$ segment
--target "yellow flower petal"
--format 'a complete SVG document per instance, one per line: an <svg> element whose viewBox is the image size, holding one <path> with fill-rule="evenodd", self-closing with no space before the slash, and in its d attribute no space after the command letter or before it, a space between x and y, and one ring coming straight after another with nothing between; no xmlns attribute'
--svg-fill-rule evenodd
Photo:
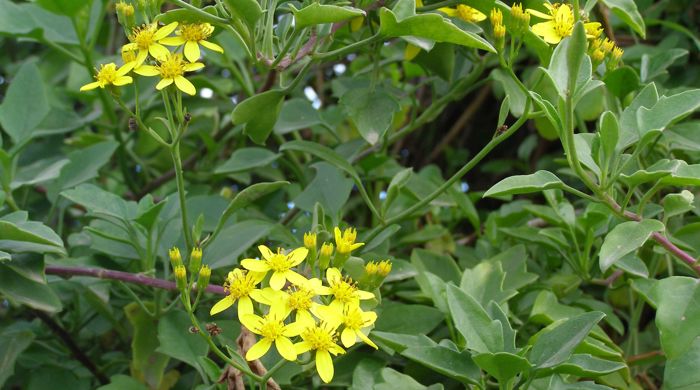
<svg viewBox="0 0 700 390"><path fill-rule="evenodd" d="M298 318L299 314L297 312L297 321L286 325L283 331L283 335L287 337L293 337L297 336L303 332L303 330L310 324L300 322ZM312 318L310 326L316 325ZM306 315L310 316L307 311Z"/></svg>
<svg viewBox="0 0 700 390"><path fill-rule="evenodd" d="M250 348L246 354L246 360L250 361L259 359L261 357L269 350L272 343L272 341L266 338L263 338L260 340Z"/></svg>
<svg viewBox="0 0 700 390"><path fill-rule="evenodd" d="M342 332L341 335L341 340L343 344L346 348L348 348L355 344L356 340L356 336L355 332L351 329L346 327Z"/></svg>
<svg viewBox="0 0 700 390"><path fill-rule="evenodd" d="M315 357L316 367L320 377L325 383L329 383L332 379L334 374L334 369L331 356L330 356L329 352L322 350L318 350Z"/></svg>
<svg viewBox="0 0 700 390"><path fill-rule="evenodd" d="M532 26L532 31L537 35L542 37L545 42L552 44L556 44L560 42L562 38L557 33L555 29L555 25L553 21L538 23Z"/></svg>
<svg viewBox="0 0 700 390"><path fill-rule="evenodd" d="M248 296L244 296L239 298L238 303L238 314L239 318L245 315L252 314L253 314L254 310L252 301Z"/></svg>
<svg viewBox="0 0 700 390"><path fill-rule="evenodd" d="M228 308L234 304L235 300L232 296L229 295L219 301L212 307L210 311L210 315L214 315Z"/></svg>
<svg viewBox="0 0 700 390"><path fill-rule="evenodd" d="M254 290L249 294L252 299L260 303L270 306L278 300L278 295L273 293L277 291L270 288L266 288L262 290Z"/></svg>
<svg viewBox="0 0 700 390"><path fill-rule="evenodd" d="M202 63L195 62L195 63L184 64L183 68L186 72L195 71L204 68L204 64Z"/></svg>
<svg viewBox="0 0 700 390"><path fill-rule="evenodd" d="M369 292L361 290L357 290L357 292L359 299L364 300L371 299L375 297L375 295L371 292Z"/></svg>
<svg viewBox="0 0 700 390"><path fill-rule="evenodd" d="M311 349L311 345L307 342L306 341L302 341L300 342L295 344L294 346L297 353L298 354L302 354L310 350Z"/></svg>
<svg viewBox="0 0 700 390"><path fill-rule="evenodd" d="M135 43L128 43L124 45L123 45L121 49L122 52L127 51L137 50L138 49L138 45Z"/></svg>
<svg viewBox="0 0 700 390"><path fill-rule="evenodd" d="M176 36L172 37L167 37L160 40L159 41L161 44L169 46L178 46L182 45L186 42L182 36Z"/></svg>
<svg viewBox="0 0 700 390"><path fill-rule="evenodd" d="M528 9L528 10L530 14L542 19L549 20L553 18L551 15L543 13L539 11L532 9Z"/></svg>
<svg viewBox="0 0 700 390"><path fill-rule="evenodd" d="M342 234L340 229L338 228L340 227L335 227L334 230L334 236L336 244L340 242L342 239Z"/></svg>
<svg viewBox="0 0 700 390"><path fill-rule="evenodd" d="M164 46L160 44L156 43L154 43L149 46L148 50L152 57L156 58L158 60L165 60L170 53L168 49Z"/></svg>
<svg viewBox="0 0 700 390"><path fill-rule="evenodd" d="M266 260L274 256L274 254L267 246L263 245L259 245L258 248L264 259L266 259Z"/></svg>
<svg viewBox="0 0 700 390"><path fill-rule="evenodd" d="M289 270L285 272L285 278L288 280L293 284L298 286L302 286L306 283L307 279L303 276L294 271L290 270Z"/></svg>
<svg viewBox="0 0 700 390"><path fill-rule="evenodd" d="M273 289L277 290L281 290L284 286L286 284L286 280L285 273L277 271L273 273L271 278L270 279L270 287Z"/></svg>
<svg viewBox="0 0 700 390"><path fill-rule="evenodd" d="M448 16L456 16L457 14L457 10L453 8L443 7L439 8L437 10L447 15Z"/></svg>
<svg viewBox="0 0 700 390"><path fill-rule="evenodd" d="M155 40L159 40L163 39L169 35L177 28L178 24L178 22L173 22L171 23L160 28L159 28L153 36L154 41Z"/></svg>
<svg viewBox="0 0 700 390"><path fill-rule="evenodd" d="M326 272L326 276L328 283L333 284L334 284L342 280L342 276L340 272L337 268L331 267L332 268L328 268Z"/></svg>
<svg viewBox="0 0 700 390"><path fill-rule="evenodd" d="M270 270L269 266L266 262L259 260L249 259L245 259L240 262L242 267L251 271L258 272L266 272Z"/></svg>
<svg viewBox="0 0 700 390"><path fill-rule="evenodd" d="M91 90L96 88L101 87L101 83L97 81L93 82L92 82L85 85L80 88L80 91L84 91Z"/></svg>
<svg viewBox="0 0 700 390"><path fill-rule="evenodd" d="M135 60L134 59L135 65L137 67L141 65L146 59L148 55L148 50L139 50Z"/></svg>
<svg viewBox="0 0 700 390"><path fill-rule="evenodd" d="M378 346L363 333L360 331L359 330L356 334L361 340L372 347L376 349L378 349Z"/></svg>
<svg viewBox="0 0 700 390"><path fill-rule="evenodd" d="M240 322L248 329L252 332L259 333L261 327L264 322L263 318L257 315L253 314L247 314L239 317Z"/></svg>
<svg viewBox="0 0 700 390"><path fill-rule="evenodd" d="M159 70L154 66L148 65L142 65L142 66L135 68L134 71L136 73L143 76L155 76L160 74Z"/></svg>
<svg viewBox="0 0 700 390"><path fill-rule="evenodd" d="M214 43L207 41L203 40L199 42L202 46L206 48L216 52L223 53L224 49L220 46Z"/></svg>
<svg viewBox="0 0 700 390"><path fill-rule="evenodd" d="M288 258L291 264L291 266L295 266L301 263L306 257L308 253L308 249L304 247L303 247L293 250L288 256Z"/></svg>
<svg viewBox="0 0 700 390"><path fill-rule="evenodd" d="M183 51L186 58L191 62L196 62L200 57L200 50L198 45L197 42L191 41L187 41L185 44L184 49Z"/></svg>
<svg viewBox="0 0 700 390"><path fill-rule="evenodd" d="M158 90L161 90L166 87L170 85L174 82L174 79L170 78L166 78L161 80L160 80L156 86L157 91Z"/></svg>
<svg viewBox="0 0 700 390"><path fill-rule="evenodd" d="M129 63L125 64L118 69L117 68L116 75L119 76L124 76L130 72L133 69L134 65L132 61L131 63Z"/></svg>
<svg viewBox="0 0 700 390"><path fill-rule="evenodd" d="M292 361L296 360L297 356L297 352L296 351L293 343L286 337L278 337L275 341L275 346L278 352L281 356L287 360Z"/></svg>
<svg viewBox="0 0 700 390"><path fill-rule="evenodd" d="M118 86L120 86L132 83L133 80L131 76L120 76L122 77L118 77L113 83L113 85Z"/></svg>

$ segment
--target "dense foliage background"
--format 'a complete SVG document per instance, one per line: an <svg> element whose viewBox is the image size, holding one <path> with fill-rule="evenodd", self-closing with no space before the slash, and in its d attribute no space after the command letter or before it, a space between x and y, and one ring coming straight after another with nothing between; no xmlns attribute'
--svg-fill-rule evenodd
<svg viewBox="0 0 700 390"><path fill-rule="evenodd" d="M379 315L370 335L380 350L358 344L334 360L336 374L329 385L322 384L309 361L276 367L279 356L272 352L250 366L256 374L275 366L273 388L351 387L355 389L486 388L578 389L633 388L700 389L700 264L700 210L694 196L700 181L700 122L692 117L700 105L698 3L691 0L591 0L556 6L581 10L552 20L570 27L556 43L513 16L510 2L483 0L414 1L142 0L40 0L27 2L0 0L0 298L0 385L5 388L136 389L239 388L247 384L196 331L175 287L167 249L181 247L185 258L195 244L203 246L203 263L212 269L211 284L220 285L241 259L259 256L256 246L304 247L303 233L313 231L321 242L333 242L333 227L356 226L361 246L346 265L346 272L361 281L368 261L392 260L392 269L371 305ZM163 26L173 23L210 23L215 29L209 40L224 52L201 46L204 69L185 74L197 91L191 97L179 83L157 92L157 78L130 73L133 83L80 92L103 63L128 63L121 50L135 26L154 21ZM213 317L208 312L224 291L211 286L194 313L223 352L239 363L241 326L233 309ZM597 54L595 32L625 50L619 63L611 50ZM538 0L523 2L523 9L551 12ZM599 22L602 31L584 29L582 22ZM502 25L491 15L495 8L502 12ZM530 26L548 21L532 14Z"/></svg>

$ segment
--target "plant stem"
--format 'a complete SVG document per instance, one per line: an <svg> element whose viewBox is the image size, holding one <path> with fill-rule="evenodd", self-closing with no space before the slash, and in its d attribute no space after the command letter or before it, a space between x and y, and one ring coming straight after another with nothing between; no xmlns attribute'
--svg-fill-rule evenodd
<svg viewBox="0 0 700 390"><path fill-rule="evenodd" d="M175 171L178 196L180 204L183 233L185 240L187 252L189 253L193 246L190 227L188 220L185 191L185 184L181 158L180 153L179 142L176 142L171 149L171 154Z"/></svg>

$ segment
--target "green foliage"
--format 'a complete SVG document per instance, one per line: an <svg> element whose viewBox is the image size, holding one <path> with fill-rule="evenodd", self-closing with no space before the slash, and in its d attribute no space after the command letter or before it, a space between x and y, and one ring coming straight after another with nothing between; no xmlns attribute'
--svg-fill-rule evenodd
<svg viewBox="0 0 700 390"><path fill-rule="evenodd" d="M326 388L328 365L315 349L287 362L276 347L249 365L245 355L266 332L241 325L240 302L213 317L209 310L227 294L243 291L233 283L244 259L266 258L258 246L309 250L294 271L331 286L324 260L354 279L350 285L373 295L351 299L330 317L313 305L311 317L337 320L335 342L344 353L332 357L331 387L358 389L691 389L700 387L700 292L700 213L696 194L700 181L700 98L698 21L693 1L601 0L552 2L526 1L523 8L538 10L525 18L511 2L488 0L291 1L110 0L0 1L0 144L0 388L225 389L247 386L292 388ZM151 22L162 27L177 21L177 29L153 41L141 68L123 48ZM353 305L371 316L357 330L371 342L347 346ZM337 305L338 296L314 291L314 305ZM266 315L266 298L253 292L254 313ZM287 325L301 318L285 308ZM261 288L272 285L268 275L254 284ZM158 56L160 42L175 57ZM299 292L300 284L283 291Z"/></svg>

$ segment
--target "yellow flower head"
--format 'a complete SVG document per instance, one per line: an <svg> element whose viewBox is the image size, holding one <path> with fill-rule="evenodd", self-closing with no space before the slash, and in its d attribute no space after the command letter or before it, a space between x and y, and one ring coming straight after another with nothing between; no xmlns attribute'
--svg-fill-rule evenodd
<svg viewBox="0 0 700 390"><path fill-rule="evenodd" d="M287 280L294 284L299 285L306 283L306 279L301 275L291 269L302 262L306 257L308 253L308 249L304 248L298 248L287 254L283 253L282 249L279 247L277 253L274 253L267 247L261 244L258 248L263 256L263 260L249 259L245 259L241 261L241 265L245 268L252 271L262 273L273 272L270 281L270 286L275 290L281 290L284 286Z"/></svg>
<svg viewBox="0 0 700 390"><path fill-rule="evenodd" d="M335 240L338 253L345 255L350 253L354 250L364 245L364 243L355 243L357 233L356 229L352 228L346 228L341 235L341 230L337 227L335 227L334 232Z"/></svg>
<svg viewBox="0 0 700 390"><path fill-rule="evenodd" d="M378 269L378 274L384 277L388 276L392 269L392 264L390 260L386 260L379 262L379 263L377 267Z"/></svg>
<svg viewBox="0 0 700 390"><path fill-rule="evenodd" d="M341 308L348 305L358 304L360 300L365 300L374 298L374 294L367 291L359 290L356 284L349 277L343 278L340 272L337 268L328 268L326 272L326 278L329 286L321 289L324 294L331 294L334 296L334 300L330 305L336 308Z"/></svg>
<svg viewBox="0 0 700 390"><path fill-rule="evenodd" d="M374 262L375 261L371 261L365 265L365 273L369 275L376 275L378 272L378 263Z"/></svg>
<svg viewBox="0 0 700 390"><path fill-rule="evenodd" d="M486 15L475 9L469 6L463 4L459 4L454 8L443 7L438 9L440 11L451 17L456 17L464 21L474 23L482 21L486 19Z"/></svg>
<svg viewBox="0 0 700 390"><path fill-rule="evenodd" d="M500 49L504 47L504 40L506 32L505 26L503 24L503 16L501 10L497 8L493 8L490 14L490 18L491 24L493 28L493 32L496 43L496 47Z"/></svg>
<svg viewBox="0 0 700 390"><path fill-rule="evenodd" d="M117 2L115 6L117 13L126 16L124 17L129 17L134 15L134 10L135 12L133 5L126 3L122 1Z"/></svg>
<svg viewBox="0 0 700 390"><path fill-rule="evenodd" d="M199 70L205 66L201 63L189 63L184 61L180 53L169 53L159 61L159 65L155 66L149 65L142 65L134 70L135 73L145 76L161 76L161 81L156 85L156 89L160 90L174 83L178 89L190 95L194 95L196 92L194 85L184 77L184 73Z"/></svg>
<svg viewBox="0 0 700 390"><path fill-rule="evenodd" d="M314 233L309 232L305 233L303 238L304 240L304 246L308 249L316 248L317 244L317 235Z"/></svg>
<svg viewBox="0 0 700 390"><path fill-rule="evenodd" d="M179 265L174 268L174 274L176 281L177 288L181 291L183 291L187 286L187 276L185 267L183 265Z"/></svg>
<svg viewBox="0 0 700 390"><path fill-rule="evenodd" d="M264 317L253 314L244 315L239 318L242 324L252 332L261 336L260 340L250 348L246 354L246 360L250 361L258 359L267 353L273 343L281 356L286 359L292 361L296 360L297 354L294 344L291 342L290 337L298 336L303 329L298 323L284 324L284 317L279 316L277 312L271 312Z"/></svg>
<svg viewBox="0 0 700 390"><path fill-rule="evenodd" d="M331 355L343 354L345 352L342 347L336 344L337 335L336 334L336 328L327 323L323 322L321 324L306 328L301 334L302 341L296 344L295 347L297 354L301 354L311 350L315 351L315 362L317 371L320 377L325 383L329 383L332 379L334 374L334 369Z"/></svg>
<svg viewBox="0 0 700 390"><path fill-rule="evenodd" d="M295 321L303 326L313 326L315 321L312 315L320 305L313 299L317 296L327 294L327 291L323 288L321 280L314 278L301 285L296 285L290 288L286 291L269 288L265 288L254 298L258 301L266 305L270 306L270 312L276 311L281 317L286 318L293 312L295 313Z"/></svg>
<svg viewBox="0 0 700 390"><path fill-rule="evenodd" d="M205 265L200 268L196 286L198 290L202 291L206 290L207 287L210 279L211 274L211 270L208 265Z"/></svg>
<svg viewBox="0 0 700 390"><path fill-rule="evenodd" d="M212 35L214 28L210 23L190 23L180 25L176 33L178 36L165 38L160 41L162 44L170 46L179 46L184 44L184 54L186 59L191 62L197 61L201 55L199 45L214 51L221 53L224 51L222 47L206 40Z"/></svg>
<svg viewBox="0 0 700 390"><path fill-rule="evenodd" d="M132 32L128 37L130 43L123 46L122 51L127 50L138 50L135 67L141 65L150 53L152 57L160 61L165 59L169 53L168 49L158 42L162 40L175 30L178 24L177 22L173 22L165 26L158 28L157 24L150 24L139 27L135 27Z"/></svg>
<svg viewBox="0 0 700 390"><path fill-rule="evenodd" d="M364 342L376 349L378 348L375 343L370 340L365 333L361 332L363 328L367 328L373 325L377 318L377 313L370 311L365 312L360 309L358 305L351 305L340 309L329 306L323 306L318 309L318 313L323 321L327 322L332 326L337 327L343 324L343 329L341 333L341 340L343 345L348 348L354 345L359 337Z"/></svg>
<svg viewBox="0 0 700 390"><path fill-rule="evenodd" d="M537 35L541 36L545 42L552 44L557 44L564 38L572 34L575 20L572 8L567 4L554 4L544 3L544 7L548 8L549 14L545 14L533 9L527 11L538 18L548 20L545 22L538 23L532 26L532 31ZM600 25L600 23L594 22L584 23L588 38L591 38Z"/></svg>
<svg viewBox="0 0 700 390"><path fill-rule="evenodd" d="M81 91L91 90L97 88L104 88L109 85L120 86L132 83L133 81L132 77L126 75L131 69L131 67L125 65L119 68L113 62L108 64L102 64L99 70L96 69L95 82L88 83L80 88Z"/></svg>
<svg viewBox="0 0 700 390"><path fill-rule="evenodd" d="M494 26L496 25L503 24L503 15L500 9L494 7L491 11L489 16L491 24Z"/></svg>
<svg viewBox="0 0 700 390"><path fill-rule="evenodd" d="M182 258L179 249L180 248L174 247L168 251L170 261L173 267L173 269L177 266L182 264Z"/></svg>
<svg viewBox="0 0 700 390"><path fill-rule="evenodd" d="M238 301L238 314L239 318L244 315L253 313L253 304L251 298L251 294L255 294L256 290L255 287L262 281L264 274L243 271L240 269L235 269L228 273L224 288L228 295L213 306L210 311L210 315L216 314L228 308Z"/></svg>
<svg viewBox="0 0 700 390"><path fill-rule="evenodd" d="M596 22L591 22L593 23L587 23L584 25L587 37L590 39L597 39L601 35L603 30L601 24Z"/></svg>
<svg viewBox="0 0 700 390"><path fill-rule="evenodd" d="M526 32L529 28L530 20L530 12L527 10L524 11L521 3L517 3L512 5L511 9L512 25L512 33L516 36L520 36Z"/></svg>

